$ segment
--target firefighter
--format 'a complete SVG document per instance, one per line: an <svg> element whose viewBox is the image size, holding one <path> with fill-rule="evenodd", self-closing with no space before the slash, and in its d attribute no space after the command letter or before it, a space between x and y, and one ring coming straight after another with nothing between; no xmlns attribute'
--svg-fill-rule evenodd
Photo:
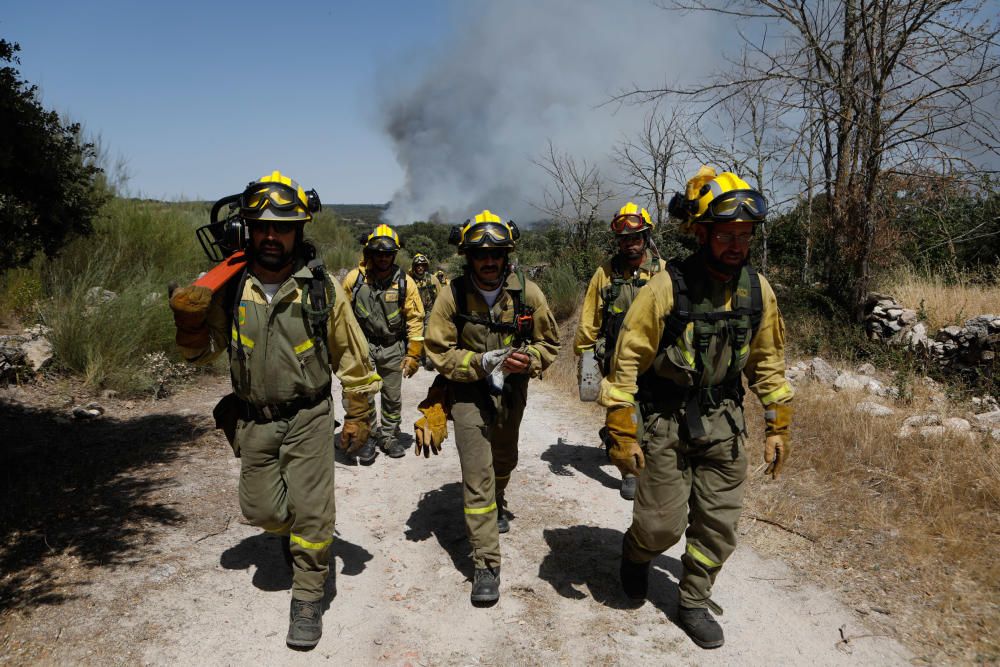
<svg viewBox="0 0 1000 667"><path fill-rule="evenodd" d="M712 585L722 566L736 546L736 527L742 506L747 464L741 373L764 407L766 423L764 453L766 472L777 478L789 454L793 391L785 377L784 328L774 292L766 279L747 264L749 245L756 227L765 221L767 209L763 196L734 174L704 167L671 202L670 210L696 238L700 249L682 261L672 262L640 290L626 316L609 375L601 383L600 402L607 407L606 425L612 442L609 454L621 471L638 475L632 523L624 537L620 570L622 588L632 600L646 599L650 561L685 536L684 572L679 585L679 624L700 648L722 647L725 634L708 609L722 611L711 599ZM639 413L645 421L645 450L637 440Z"/></svg>
<svg viewBox="0 0 1000 667"><path fill-rule="evenodd" d="M350 296L355 315L368 341L373 363L383 382L381 393L381 422L377 427L374 396L369 399L372 438L357 452L359 463L370 465L377 456L376 445L392 459L405 456L406 449L399 441L402 402L401 389L403 377L409 378L417 372L423 351L424 331L424 310L417 285L395 262L400 243L397 233L388 226L380 223L363 241L363 262L345 276L343 287Z"/></svg>
<svg viewBox="0 0 1000 667"><path fill-rule="evenodd" d="M251 524L282 536L283 551L293 570L288 646L311 649L320 640L322 603L335 522L334 467L331 445L334 427L331 393L331 370L342 382L347 410L341 436L342 446L352 450L368 439L368 394L379 390L380 382L369 361L368 346L342 289L315 259L315 248L303 238L304 228L320 205L314 191L306 193L296 182L276 171L250 184L239 197L239 220L248 227L247 268L214 296L207 287L193 285L175 290L171 296L180 351L191 362L204 365L228 349L234 393L222 401L215 414L232 414L226 433L241 464L239 495L242 512Z"/></svg>
<svg viewBox="0 0 1000 667"><path fill-rule="evenodd" d="M610 370L612 357L625 315L638 290L662 269L662 261L654 250L651 234L654 225L646 209L628 201L611 220L610 227L616 239L617 252L596 270L589 283L584 299L578 328L575 336L574 351L579 356L592 349L602 374L607 375ZM636 477L630 473L624 473L620 489L621 498L633 500L636 488ZM606 430L601 429L601 443L607 446Z"/></svg>
<svg viewBox="0 0 1000 667"><path fill-rule="evenodd" d="M412 260L409 274L415 283L419 292L424 311L424 332L426 336L426 328L434 301L442 288L442 284L436 275L429 273L429 259L422 253L416 253ZM433 370L432 366L426 359L426 350L421 363L429 370Z"/></svg>
<svg viewBox="0 0 1000 667"><path fill-rule="evenodd" d="M505 493L517 462L519 429L527 399L529 377L538 377L553 361L559 349L557 325L538 286L519 271L511 271L510 255L520 234L513 222L506 223L487 209L452 230L450 240L466 258L464 270L435 301L428 326L426 351L440 374L419 407L422 416L415 424L415 454L438 453L447 432L446 418L450 411L462 473L465 521L475 568L471 594L473 605L489 605L499 600L500 552L498 534L510 530Z"/></svg>

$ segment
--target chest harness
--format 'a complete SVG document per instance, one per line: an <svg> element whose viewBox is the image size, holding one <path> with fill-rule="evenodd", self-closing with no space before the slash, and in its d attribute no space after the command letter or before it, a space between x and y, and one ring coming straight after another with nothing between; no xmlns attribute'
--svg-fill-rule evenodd
<svg viewBox="0 0 1000 667"><path fill-rule="evenodd" d="M407 288L406 274L397 266L395 277L396 286L398 295L397 301L401 314L405 303ZM352 289L351 300L357 317L357 306L358 302L357 297L363 287L369 284L365 272L360 272L358 278L354 284ZM390 337L384 338L368 334L372 332L365 331L366 335L370 341L382 346L389 346L399 341L401 337ZM388 289L391 279L384 282L376 281L375 286L383 290ZM406 326L405 317L401 317L403 330L403 339L406 334ZM359 317L359 323L363 324L366 318Z"/></svg>
<svg viewBox="0 0 1000 667"><path fill-rule="evenodd" d="M512 296L514 311L514 321L507 323L495 321L489 312L486 317L479 314L469 312L466 296L468 287L467 282L471 280L467 272L450 283L457 310L454 319L457 330L457 341L461 343L464 326L468 323L478 324L487 328L490 332L501 334L505 341L510 337L511 344L517 347L532 340L533 328L533 309L524 304L523 293L525 282L524 274L519 268L514 272L522 288L517 290L504 288Z"/></svg>

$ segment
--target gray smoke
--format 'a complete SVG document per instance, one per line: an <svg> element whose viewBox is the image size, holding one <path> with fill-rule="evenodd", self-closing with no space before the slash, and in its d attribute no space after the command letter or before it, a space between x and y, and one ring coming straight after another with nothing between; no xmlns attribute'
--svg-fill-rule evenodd
<svg viewBox="0 0 1000 667"><path fill-rule="evenodd" d="M557 149L612 171L610 155L617 141L638 129L647 107L603 104L617 92L637 86L655 87L712 67L715 47L697 41L694 36L712 34L709 17L671 14L643 0L552 0L544 2L510 1L455 4L459 32L442 48L413 69L382 73L384 123L406 177L403 187L394 195L385 217L390 224L404 224L433 216L446 221L460 221L486 207L505 217L526 221L541 217L532 204L540 202L546 176L531 160L540 158L550 139Z"/></svg>

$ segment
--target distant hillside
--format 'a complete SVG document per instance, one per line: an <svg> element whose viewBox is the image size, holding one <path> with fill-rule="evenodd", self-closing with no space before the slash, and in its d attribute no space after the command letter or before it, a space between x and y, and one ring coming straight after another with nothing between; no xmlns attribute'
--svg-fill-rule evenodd
<svg viewBox="0 0 1000 667"><path fill-rule="evenodd" d="M387 204L324 204L324 209L333 213L339 218L346 223L363 227L373 227L381 222L381 216L388 206Z"/></svg>

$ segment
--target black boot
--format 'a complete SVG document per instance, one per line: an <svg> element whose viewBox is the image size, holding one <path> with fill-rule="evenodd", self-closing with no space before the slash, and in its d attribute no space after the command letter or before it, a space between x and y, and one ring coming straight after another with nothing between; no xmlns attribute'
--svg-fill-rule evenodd
<svg viewBox="0 0 1000 667"><path fill-rule="evenodd" d="M623 477L620 489L620 494L623 499L629 500L633 500L635 496L637 483L637 477L630 475L628 475Z"/></svg>
<svg viewBox="0 0 1000 667"><path fill-rule="evenodd" d="M375 442L373 438L369 438L361 448L356 453L357 458L359 463L363 465L370 465L375 461L377 454Z"/></svg>
<svg viewBox="0 0 1000 667"><path fill-rule="evenodd" d="M290 536L279 536L283 559L289 569L293 569L293 558L290 546Z"/></svg>
<svg viewBox="0 0 1000 667"><path fill-rule="evenodd" d="M390 458L400 458L406 455L406 449L399 441L398 437L394 436L383 442L382 449Z"/></svg>
<svg viewBox="0 0 1000 667"><path fill-rule="evenodd" d="M497 517L498 533L503 534L509 532L510 528L509 518L509 514L506 509L506 504L505 499L502 495L497 497Z"/></svg>
<svg viewBox="0 0 1000 667"><path fill-rule="evenodd" d="M689 608L680 606L678 617L680 627L686 632L695 644L702 648L708 649L721 647L724 643L724 635L721 626L716 622L708 609L704 608Z"/></svg>
<svg viewBox="0 0 1000 667"><path fill-rule="evenodd" d="M485 606L496 602L499 598L499 590L500 570L499 566L491 568L476 568L475 570L471 595L471 601L476 604Z"/></svg>
<svg viewBox="0 0 1000 667"><path fill-rule="evenodd" d="M310 649L316 646L322 634L322 614L321 601L303 601L292 598L290 612L290 623L286 642L289 647L301 649Z"/></svg>
<svg viewBox="0 0 1000 667"><path fill-rule="evenodd" d="M624 549L626 536L623 541L620 569L620 578L623 590L630 599L638 602L646 599L648 590L648 578L651 562L637 563L630 560L625 556Z"/></svg>

